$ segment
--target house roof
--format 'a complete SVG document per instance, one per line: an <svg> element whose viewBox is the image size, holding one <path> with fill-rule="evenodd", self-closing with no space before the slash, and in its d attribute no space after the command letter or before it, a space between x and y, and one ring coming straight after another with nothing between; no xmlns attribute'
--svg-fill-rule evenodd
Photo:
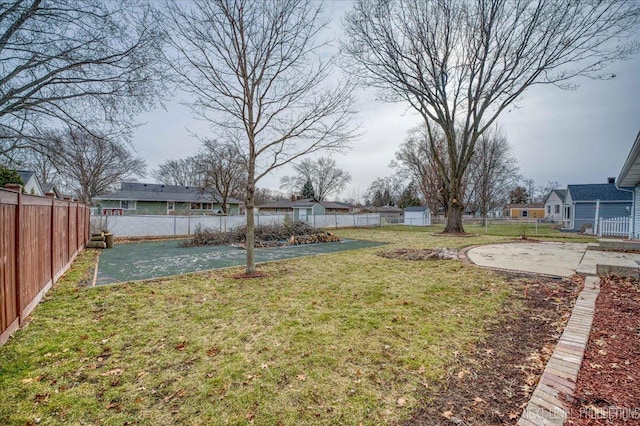
<svg viewBox="0 0 640 426"><path fill-rule="evenodd" d="M199 202L210 202L217 203L221 201L221 197L218 192L211 188L194 187L130 182L122 182L120 190L113 193L95 197L92 198L95 200L125 200L148 201ZM227 203L234 204L238 204L239 200L229 197Z"/></svg>
<svg viewBox="0 0 640 426"><path fill-rule="evenodd" d="M403 210L397 207L393 206L384 206L380 207L370 206L366 206L365 210L376 213L401 213Z"/></svg>
<svg viewBox="0 0 640 426"><path fill-rule="evenodd" d="M319 203L327 209L342 210L349 210L354 207L346 203L336 202L327 201L323 201Z"/></svg>
<svg viewBox="0 0 640 426"><path fill-rule="evenodd" d="M425 206L411 206L404 208L405 213L406 212L423 212L427 211L428 208Z"/></svg>
<svg viewBox="0 0 640 426"><path fill-rule="evenodd" d="M640 132L639 132L619 175L617 181L619 186L633 187L640 183Z"/></svg>
<svg viewBox="0 0 640 426"><path fill-rule="evenodd" d="M324 201L320 201L320 202L310 198L306 199L302 199L293 201L289 200L282 200L267 204L256 206L260 209L270 209L299 208L310 207L314 205L318 204L322 206L326 209L343 210L348 210L352 207L347 204L338 202Z"/></svg>
<svg viewBox="0 0 640 426"><path fill-rule="evenodd" d="M632 193L618 189L615 184L611 183L612 184L592 184L568 185L567 189L571 197L571 200L575 202L594 201L598 200L603 201L632 201Z"/></svg>
<svg viewBox="0 0 640 426"><path fill-rule="evenodd" d="M17 170L16 171L19 175L25 185L27 184L30 179L34 176L34 172L33 171Z"/></svg>
<svg viewBox="0 0 640 426"><path fill-rule="evenodd" d="M553 189L547 196L545 199L545 203L551 195L555 193L560 199L563 203L565 201L566 197L567 190L565 189Z"/></svg>
<svg viewBox="0 0 640 426"><path fill-rule="evenodd" d="M519 203L521 204L509 204L504 207L507 209L518 208L522 209L524 208L531 209L544 209L544 206L545 207L543 203L533 203L525 204Z"/></svg>

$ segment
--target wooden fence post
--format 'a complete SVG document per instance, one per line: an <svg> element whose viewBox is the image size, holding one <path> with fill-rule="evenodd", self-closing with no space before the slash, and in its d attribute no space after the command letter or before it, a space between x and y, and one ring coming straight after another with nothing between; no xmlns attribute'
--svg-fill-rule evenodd
<svg viewBox="0 0 640 426"><path fill-rule="evenodd" d="M51 280L52 284L54 283L56 270L55 269L55 251L54 247L55 243L55 193L47 193L47 196L51 197L51 213L50 217L51 221L50 240L50 249L51 269L50 267L51 273Z"/></svg>
<svg viewBox="0 0 640 426"><path fill-rule="evenodd" d="M18 324L20 327L23 323L22 298L22 288L21 265L22 261L21 257L21 249L22 209L22 186L18 184L6 184L4 188L17 192L17 201L15 217L15 274L16 310L18 317Z"/></svg>
<svg viewBox="0 0 640 426"><path fill-rule="evenodd" d="M68 262L71 258L72 253L71 250L71 220L70 216L71 206L71 199L68 200L67 209L67 253L66 262Z"/></svg>

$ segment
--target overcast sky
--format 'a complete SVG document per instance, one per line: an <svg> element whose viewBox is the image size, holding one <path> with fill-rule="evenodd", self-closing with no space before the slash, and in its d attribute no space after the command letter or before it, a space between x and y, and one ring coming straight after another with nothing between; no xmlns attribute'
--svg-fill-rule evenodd
<svg viewBox="0 0 640 426"><path fill-rule="evenodd" d="M551 86L539 86L529 89L518 102L517 107L501 115L499 121L506 133L523 175L540 185L557 180L561 185L587 183L606 183L606 177L618 175L640 128L640 54L632 59L612 65L607 71L616 77L609 80L580 79L573 81L581 86L577 90L567 91ZM339 167L349 171L353 179L350 185L341 195L340 199L362 197L374 178L390 176L393 172L388 166L399 146L406 138L409 129L420 123L419 118L404 104L385 103L376 100L376 93L362 88L358 93L358 108L362 136L352 144L352 149L346 154L332 155ZM204 137L212 133L206 123L193 118L189 108L179 103L185 99L178 96L167 104L166 110L160 109L142 115L139 120L145 123L135 133L133 143L138 155L145 159L150 171L166 160L182 158L194 154L200 146L192 132ZM333 34L340 33L341 17L347 7L345 2L327 2L326 8L334 17L331 25ZM259 187L279 189L279 177L293 174L290 168L284 167L258 183Z"/></svg>

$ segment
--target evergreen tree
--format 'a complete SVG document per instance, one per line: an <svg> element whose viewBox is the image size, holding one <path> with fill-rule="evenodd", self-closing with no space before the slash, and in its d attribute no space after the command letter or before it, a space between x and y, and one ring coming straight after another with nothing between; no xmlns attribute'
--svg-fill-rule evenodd
<svg viewBox="0 0 640 426"><path fill-rule="evenodd" d="M419 206L422 204L417 194L417 190L415 184L411 181L405 188L402 193L398 202L398 207L403 209L407 207L415 206Z"/></svg>
<svg viewBox="0 0 640 426"><path fill-rule="evenodd" d="M310 180L307 180L304 185L302 189L302 197L306 199L315 199L315 193L312 184Z"/></svg>
<svg viewBox="0 0 640 426"><path fill-rule="evenodd" d="M521 186L518 186L511 190L509 194L509 198L510 204L526 204L529 198L529 194L525 188Z"/></svg>
<svg viewBox="0 0 640 426"><path fill-rule="evenodd" d="M20 184L24 186L24 183L19 175L16 170L9 169L4 166L0 166L0 188L3 188L5 184L10 183Z"/></svg>

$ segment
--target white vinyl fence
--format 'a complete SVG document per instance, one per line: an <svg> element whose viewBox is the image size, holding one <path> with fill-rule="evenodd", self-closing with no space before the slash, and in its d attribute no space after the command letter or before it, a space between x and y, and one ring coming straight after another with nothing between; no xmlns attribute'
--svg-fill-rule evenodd
<svg viewBox="0 0 640 426"><path fill-rule="evenodd" d="M91 232L97 232L106 229L117 237L163 237L192 235L198 227L214 229L220 231L226 231L246 224L246 216L155 216L147 215L133 216L97 216L91 216ZM380 225L380 214L365 214L347 215L339 214L337 215L321 215L309 216L306 221L312 226L320 228L371 227ZM255 225L263 225L283 223L287 215L255 215Z"/></svg>
<svg viewBox="0 0 640 426"><path fill-rule="evenodd" d="M630 237L630 217L619 217L617 218L610 218L606 219L600 218L598 229L598 236L609 236Z"/></svg>

